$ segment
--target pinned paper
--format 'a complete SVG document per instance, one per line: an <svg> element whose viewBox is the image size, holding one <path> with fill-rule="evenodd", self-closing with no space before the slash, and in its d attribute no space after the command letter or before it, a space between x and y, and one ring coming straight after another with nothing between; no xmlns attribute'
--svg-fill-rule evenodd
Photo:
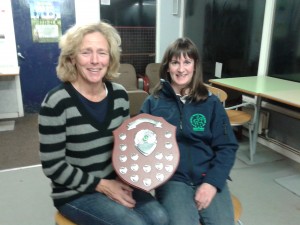
<svg viewBox="0 0 300 225"><path fill-rule="evenodd" d="M215 69L215 77L221 78L222 70L222 63L216 62Z"/></svg>

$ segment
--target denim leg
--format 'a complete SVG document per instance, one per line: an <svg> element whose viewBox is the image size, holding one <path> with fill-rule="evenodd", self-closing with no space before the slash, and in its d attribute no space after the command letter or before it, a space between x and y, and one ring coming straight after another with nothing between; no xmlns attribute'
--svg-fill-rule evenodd
<svg viewBox="0 0 300 225"><path fill-rule="evenodd" d="M162 211L157 210L163 208L153 199L149 202L151 195L145 192L144 197L147 196L147 200L142 200L145 202L141 203L138 199L137 207L133 209L128 208L112 200L105 195L98 193L94 193L85 195L77 199L58 208L59 211L65 216L79 225L139 225L162 224L166 224L167 216ZM146 208L149 207L150 210L159 211L161 216L159 217L163 219L163 223L156 223L156 221L152 223L147 223L152 219L144 215L143 210L138 210L141 208L143 209L143 205L149 204ZM158 207L158 209L153 209L154 207ZM149 213L148 211L145 212Z"/></svg>
<svg viewBox="0 0 300 225"><path fill-rule="evenodd" d="M136 206L134 210L142 215L148 225L168 225L169 221L168 216L166 211L158 201L150 194L140 190L134 190L133 194L133 198L136 200Z"/></svg>
<svg viewBox="0 0 300 225"><path fill-rule="evenodd" d="M193 187L181 182L173 181L169 181L156 189L156 196L160 203L164 206L167 211L168 215L169 215L170 225L199 225L199 214L194 199L195 190Z"/></svg>
<svg viewBox="0 0 300 225"><path fill-rule="evenodd" d="M221 192L218 192L211 203L209 207L203 210L199 211L200 216L202 225L234 225L234 217L233 208L230 191L229 190L227 184L226 184Z"/></svg>

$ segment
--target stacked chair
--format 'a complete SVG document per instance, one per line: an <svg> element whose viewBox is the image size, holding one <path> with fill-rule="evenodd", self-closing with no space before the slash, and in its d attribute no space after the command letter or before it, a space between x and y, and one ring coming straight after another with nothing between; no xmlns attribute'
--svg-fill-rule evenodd
<svg viewBox="0 0 300 225"><path fill-rule="evenodd" d="M149 86L148 91L151 94L154 87L160 80L159 71L161 63L149 63L146 67L145 72L146 76L145 76L148 81L149 84L147 85Z"/></svg>
<svg viewBox="0 0 300 225"><path fill-rule="evenodd" d="M128 94L130 105L129 111L130 113L131 118L132 117L138 114L143 103L147 96L149 95L147 91L148 86L146 81L141 77L137 77L136 71L133 65L131 64L124 63L120 65L119 72L120 73L119 77L114 80L113 81L117 83L122 84L125 88Z"/></svg>

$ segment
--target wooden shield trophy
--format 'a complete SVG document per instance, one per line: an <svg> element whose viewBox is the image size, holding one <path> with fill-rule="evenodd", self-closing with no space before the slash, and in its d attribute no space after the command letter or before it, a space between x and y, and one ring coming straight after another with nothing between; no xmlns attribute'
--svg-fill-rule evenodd
<svg viewBox="0 0 300 225"><path fill-rule="evenodd" d="M172 176L177 168L179 161L179 151L176 139L176 127L170 124L161 117L158 117L147 114L140 114L123 122L120 127L113 131L114 139L114 146L112 158L113 166L119 177L125 182L132 186L146 191L150 191L164 183Z"/></svg>

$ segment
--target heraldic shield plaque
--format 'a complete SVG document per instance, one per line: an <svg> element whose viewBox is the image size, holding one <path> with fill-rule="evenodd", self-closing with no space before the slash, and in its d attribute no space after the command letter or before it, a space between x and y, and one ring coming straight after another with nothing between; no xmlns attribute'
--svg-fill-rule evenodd
<svg viewBox="0 0 300 225"><path fill-rule="evenodd" d="M176 139L176 127L170 124L161 117L158 117L147 114L140 114L123 122L120 127L113 131L114 139L114 146L112 158L113 166L116 172L121 179L132 186L146 191L150 191L161 185L171 178L177 168L179 161L179 151Z"/></svg>

